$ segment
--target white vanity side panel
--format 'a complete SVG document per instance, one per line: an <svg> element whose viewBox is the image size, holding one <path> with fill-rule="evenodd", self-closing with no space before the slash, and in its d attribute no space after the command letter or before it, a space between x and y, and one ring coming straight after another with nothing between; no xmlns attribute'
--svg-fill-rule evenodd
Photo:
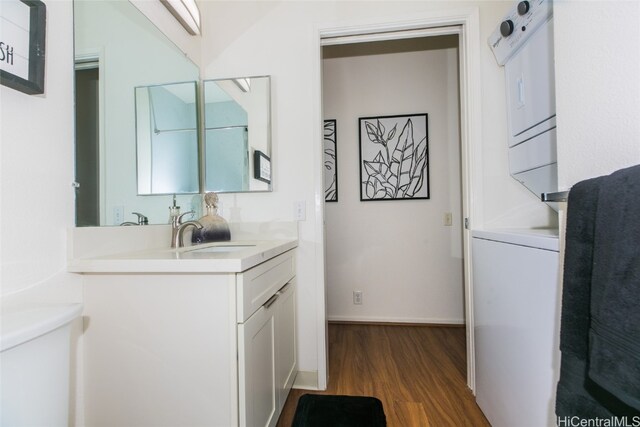
<svg viewBox="0 0 640 427"><path fill-rule="evenodd" d="M111 275L85 275L85 410L87 427L107 426L214 425L226 426L237 425L237 401L236 328L235 297L235 275L137 275L133 274Z"/></svg>
<svg viewBox="0 0 640 427"><path fill-rule="evenodd" d="M475 237L472 241L474 285L474 320L476 367L476 401L493 427L532 427L555 426L555 401L556 373L559 369L559 335L558 314L559 306L558 277L559 255L557 251L524 246L516 244L483 239Z"/></svg>

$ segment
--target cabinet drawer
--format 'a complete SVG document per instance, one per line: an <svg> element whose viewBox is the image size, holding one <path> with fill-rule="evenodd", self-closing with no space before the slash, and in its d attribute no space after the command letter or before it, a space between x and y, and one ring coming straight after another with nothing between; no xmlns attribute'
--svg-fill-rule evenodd
<svg viewBox="0 0 640 427"><path fill-rule="evenodd" d="M237 274L237 322L242 323L246 320L279 290L283 286L295 276L295 262L294 251L288 251L263 263L256 266L242 273Z"/></svg>

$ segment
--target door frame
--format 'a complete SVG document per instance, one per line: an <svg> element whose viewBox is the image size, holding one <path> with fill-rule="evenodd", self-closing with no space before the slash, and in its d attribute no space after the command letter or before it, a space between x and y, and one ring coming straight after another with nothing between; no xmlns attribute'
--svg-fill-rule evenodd
<svg viewBox="0 0 640 427"><path fill-rule="evenodd" d="M338 38L350 43L362 41L385 40L420 37L430 35L459 34L460 141L461 155L462 212L465 223L463 227L463 249L467 368L467 384L475 395L475 364L471 232L471 219L476 227L483 222L481 204L482 194L481 107L480 28L478 7L469 7L460 9L428 11L418 18L396 21L315 25L315 62L313 80L316 115L315 168L316 232L321 239L316 250L315 261L317 275L318 315L317 329L318 345L318 389L326 389L328 373L328 354L325 269L324 197L322 159L323 146L322 63L322 46Z"/></svg>

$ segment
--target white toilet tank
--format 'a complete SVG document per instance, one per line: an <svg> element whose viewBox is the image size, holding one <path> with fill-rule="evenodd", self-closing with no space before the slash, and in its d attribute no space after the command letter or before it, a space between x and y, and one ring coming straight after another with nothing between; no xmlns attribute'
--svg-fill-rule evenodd
<svg viewBox="0 0 640 427"><path fill-rule="evenodd" d="M82 304L67 304L32 307L3 308L0 322L0 427L33 427L40 426L53 427L69 425L70 338L71 322L81 314Z"/></svg>

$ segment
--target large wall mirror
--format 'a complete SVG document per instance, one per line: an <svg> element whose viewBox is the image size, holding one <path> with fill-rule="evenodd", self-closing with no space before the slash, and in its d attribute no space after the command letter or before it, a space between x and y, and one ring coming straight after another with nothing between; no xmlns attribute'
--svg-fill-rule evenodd
<svg viewBox="0 0 640 427"><path fill-rule="evenodd" d="M193 210L200 213L202 199L199 192L210 191L228 192L271 191L271 184L254 178L253 155L258 152L271 156L269 77L238 78L207 82L199 86L199 68L143 14L129 1L74 0L76 108L76 226L118 225L136 223L135 211L146 216L149 224L163 224L169 222L169 209L175 197L183 212ZM198 115L199 102L205 106L203 113ZM198 129L200 115L205 131Z"/></svg>
<svg viewBox="0 0 640 427"><path fill-rule="evenodd" d="M173 196L141 196L137 184L136 115L136 88L188 81L199 81L199 68L145 16L130 1L106 1L74 0L75 60L76 66L76 181L79 185L76 191L76 226L118 225L136 221L135 211L148 217L150 223L167 223ZM193 195L178 195L176 199L184 212L200 204ZM194 164L192 155L187 157L196 178L188 179L197 186L184 187L190 192L197 191L198 161ZM158 86L157 97L180 97L182 92L163 91ZM162 132L160 138L172 132ZM165 185L164 191L171 192Z"/></svg>

